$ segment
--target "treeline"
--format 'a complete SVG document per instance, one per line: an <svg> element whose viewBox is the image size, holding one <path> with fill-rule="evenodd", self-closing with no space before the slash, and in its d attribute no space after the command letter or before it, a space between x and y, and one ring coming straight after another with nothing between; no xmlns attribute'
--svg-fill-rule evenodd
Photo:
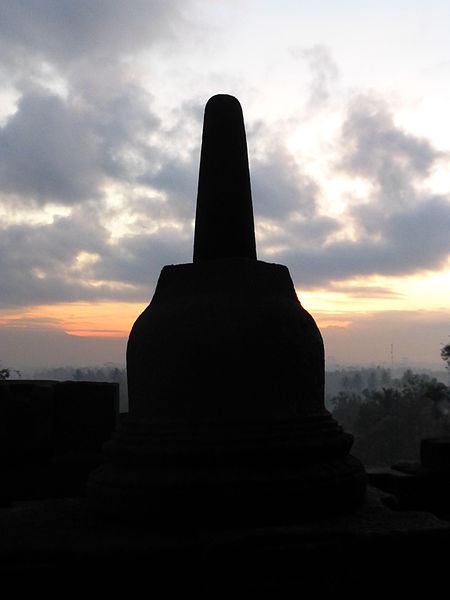
<svg viewBox="0 0 450 600"><path fill-rule="evenodd" d="M341 391L359 394L366 389L372 391L379 390L392 384L393 377L392 370L378 366L374 368L355 368L337 369L325 372L325 396L326 404L329 406L332 399Z"/></svg>
<svg viewBox="0 0 450 600"><path fill-rule="evenodd" d="M378 367L337 369L326 372L326 405L341 426L355 437L352 453L359 458L368 466L388 466L398 462L419 460L420 442L422 438L450 435L450 387L443 382L448 380L448 373L414 373L410 370L393 374L389 368ZM11 378L118 382L120 386L120 405L122 413L128 411L128 396L126 370L124 366L108 363L100 367L61 367L42 369L31 372L11 372Z"/></svg>
<svg viewBox="0 0 450 600"><path fill-rule="evenodd" d="M420 458L420 443L423 438L450 435L450 387L435 377L425 374L417 374L407 369L401 377L388 380L385 375L386 386L365 388L358 392L349 389L339 391L338 394L328 399L328 405L334 416L341 426L355 437L352 453L368 466L388 466L400 462L418 462Z"/></svg>

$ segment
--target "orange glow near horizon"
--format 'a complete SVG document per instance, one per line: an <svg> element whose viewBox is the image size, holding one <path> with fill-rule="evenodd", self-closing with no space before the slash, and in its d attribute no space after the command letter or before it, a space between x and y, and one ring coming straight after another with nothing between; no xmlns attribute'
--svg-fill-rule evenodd
<svg viewBox="0 0 450 600"><path fill-rule="evenodd" d="M22 329L38 329L43 328L63 331L70 335L82 337L112 337L127 338L134 322L147 305L139 303L103 302L91 303L83 302L36 306L0 313L0 326ZM340 316L319 312L314 315L319 327L324 328L332 326L339 327L346 327L352 323L345 315Z"/></svg>
<svg viewBox="0 0 450 600"><path fill-rule="evenodd" d="M110 302L77 302L51 305L44 305L31 307L0 313L0 326L19 328L41 328L61 330L70 335L85 337L128 337L133 323L144 309L146 305L142 303Z"/></svg>
<svg viewBox="0 0 450 600"><path fill-rule="evenodd" d="M322 289L310 290L297 289L297 294L304 308L320 319L326 320L326 315L348 318L349 314L399 310L406 311L429 310L447 311L450 288L450 269L439 272L418 274L411 276L395 277L375 276L351 279L346 281L331 283Z"/></svg>
<svg viewBox="0 0 450 600"><path fill-rule="evenodd" d="M419 275L412 277L392 278L376 276L333 283L323 289L311 290L297 290L298 296L305 309L311 313L320 328L335 327L347 328L358 315L387 311L448 311L447 302L450 289L450 271ZM91 337L127 338L134 322L146 307L148 303L129 302L97 301L99 302L79 302L42 305L0 310L0 326L25 329L51 329L64 332L72 336Z"/></svg>

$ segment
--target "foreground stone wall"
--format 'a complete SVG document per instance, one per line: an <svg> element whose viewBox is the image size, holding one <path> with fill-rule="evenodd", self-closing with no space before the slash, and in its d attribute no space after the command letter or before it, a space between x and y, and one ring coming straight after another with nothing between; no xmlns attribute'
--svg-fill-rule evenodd
<svg viewBox="0 0 450 600"><path fill-rule="evenodd" d="M101 460L101 449L117 426L119 417L119 387L118 383L26 380L0 382L0 452L2 480L0 486L0 500L4 504L16 499L53 496L70 492L79 495L84 494L84 486L87 475Z"/></svg>

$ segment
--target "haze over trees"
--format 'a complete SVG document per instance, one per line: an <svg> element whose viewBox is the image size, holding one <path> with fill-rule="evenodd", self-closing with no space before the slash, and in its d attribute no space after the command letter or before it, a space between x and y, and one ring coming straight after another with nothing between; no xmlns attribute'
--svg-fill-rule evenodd
<svg viewBox="0 0 450 600"><path fill-rule="evenodd" d="M388 466L402 461L419 462L420 440L429 437L438 437L450 434L450 388L444 382L425 374L417 374L407 369L401 378L389 380L389 385L380 389L366 387L359 392L343 390L328 400L331 410L335 418L344 428L355 436L353 452L364 464L372 466ZM358 372L354 377L359 381Z"/></svg>
<svg viewBox="0 0 450 600"><path fill-rule="evenodd" d="M419 462L420 443L423 438L450 435L450 389L447 372L429 372L395 371L379 366L372 368L354 368L336 369L326 372L326 406L344 429L355 436L352 453L368 466L389 466L402 461ZM117 382L120 387L120 408L123 413L128 410L127 376L125 366L111 363L96 367L60 367L37 370L31 373L17 371L0 363L0 380L6 380L10 378ZM443 347L440 354L450 371L450 343Z"/></svg>

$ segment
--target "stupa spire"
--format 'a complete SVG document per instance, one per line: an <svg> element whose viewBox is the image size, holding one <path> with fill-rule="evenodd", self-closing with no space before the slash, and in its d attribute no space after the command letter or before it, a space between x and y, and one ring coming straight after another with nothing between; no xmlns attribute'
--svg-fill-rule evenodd
<svg viewBox="0 0 450 600"><path fill-rule="evenodd" d="M232 96L220 94L210 98L205 108L198 188L194 243L194 261L237 257L242 258L256 259L256 250L248 157L243 115L239 101Z"/></svg>

